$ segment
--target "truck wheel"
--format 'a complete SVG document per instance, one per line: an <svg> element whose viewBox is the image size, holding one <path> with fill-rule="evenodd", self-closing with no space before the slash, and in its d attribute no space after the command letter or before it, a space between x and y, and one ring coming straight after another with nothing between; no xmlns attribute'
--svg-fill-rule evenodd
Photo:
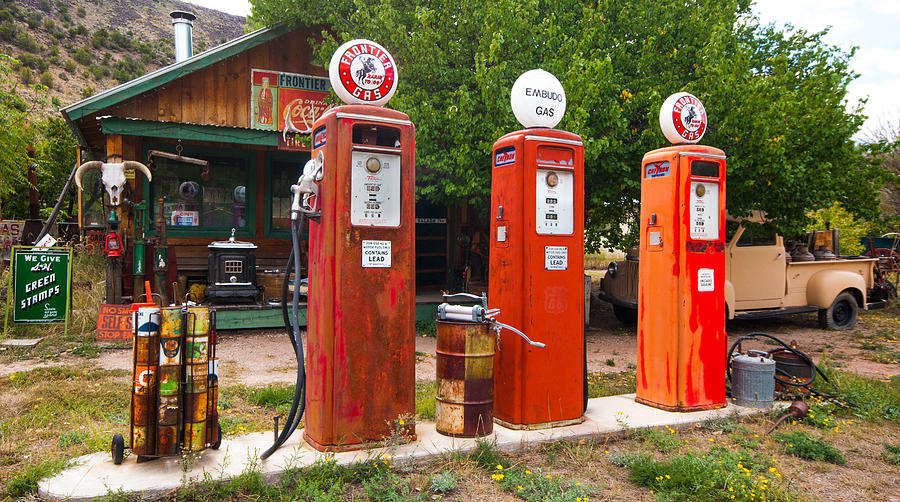
<svg viewBox="0 0 900 502"><path fill-rule="evenodd" d="M613 311L616 318L622 323L628 325L636 324L637 320L637 310L630 308L617 305L613 305Z"/></svg>
<svg viewBox="0 0 900 502"><path fill-rule="evenodd" d="M856 325L858 314L858 305L853 295L847 292L843 292L837 296L829 308L819 310L819 324L821 328L833 330L846 330L851 329Z"/></svg>
<svg viewBox="0 0 900 502"><path fill-rule="evenodd" d="M111 444L111 454L113 461L114 465L120 465L124 458L124 440L123 436L119 434L114 434Z"/></svg>

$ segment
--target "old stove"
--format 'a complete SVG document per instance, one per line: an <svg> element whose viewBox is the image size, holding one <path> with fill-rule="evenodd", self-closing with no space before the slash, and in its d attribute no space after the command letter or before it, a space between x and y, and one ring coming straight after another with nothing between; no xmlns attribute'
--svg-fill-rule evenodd
<svg viewBox="0 0 900 502"><path fill-rule="evenodd" d="M209 244L208 285L206 293L209 300L247 298L258 302L260 298L260 289L257 285L255 252L256 245L249 242L235 241L235 229L232 229L231 236L227 241L219 241Z"/></svg>

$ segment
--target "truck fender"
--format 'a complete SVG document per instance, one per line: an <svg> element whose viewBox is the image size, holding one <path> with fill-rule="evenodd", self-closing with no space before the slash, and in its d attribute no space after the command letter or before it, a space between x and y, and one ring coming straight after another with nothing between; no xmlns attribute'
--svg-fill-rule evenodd
<svg viewBox="0 0 900 502"><path fill-rule="evenodd" d="M822 270L812 275L807 284L807 304L823 309L830 307L836 297L845 290L851 292L855 298L859 307L866 309L866 286L864 278L856 273L844 270Z"/></svg>
<svg viewBox="0 0 900 502"><path fill-rule="evenodd" d="M734 319L735 292L733 284L729 280L725 280L724 285L724 289L726 309L727 312L726 319Z"/></svg>

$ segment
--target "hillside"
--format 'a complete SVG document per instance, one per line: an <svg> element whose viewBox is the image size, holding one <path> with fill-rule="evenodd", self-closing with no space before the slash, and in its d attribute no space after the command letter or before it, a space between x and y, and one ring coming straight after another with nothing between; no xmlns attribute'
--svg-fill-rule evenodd
<svg viewBox="0 0 900 502"><path fill-rule="evenodd" d="M193 29L194 55L244 34L245 18L173 0L0 0L0 54L6 54L18 60L14 67L14 77L22 84L41 83L47 86L55 106L64 106L162 67L174 63L173 30L169 13L173 10L186 10L198 16ZM18 85L19 93L24 97L34 92L26 85ZM57 114L52 107L46 113Z"/></svg>

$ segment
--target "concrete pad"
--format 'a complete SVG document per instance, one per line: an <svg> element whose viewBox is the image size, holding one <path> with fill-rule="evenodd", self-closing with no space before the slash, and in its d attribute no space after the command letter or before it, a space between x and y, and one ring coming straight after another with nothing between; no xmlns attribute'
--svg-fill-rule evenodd
<svg viewBox="0 0 900 502"><path fill-rule="evenodd" d="M423 422L416 425L417 441L391 448L326 454L316 451L302 440L302 430L296 431L288 442L266 460L260 460L258 455L272 445L273 433L254 433L223 440L220 450L205 450L194 461L186 461L177 457L163 458L137 464L135 456L128 456L120 466L113 465L109 452L94 453L75 459L73 467L39 483L38 493L42 498L84 501L113 492L139 492L143 498L159 498L190 482L206 478L225 479L239 475L249 469L258 469L269 479L273 479L289 468L308 466L320 459L331 458L342 466L363 461L384 454L389 455L395 465L406 464L455 451L468 451L476 446L476 439L452 438L437 433L433 422ZM520 431L508 429L495 424L492 436L500 450L511 452L518 451L536 444L563 439L587 439L621 432L631 428L686 425L733 414L749 415L763 410L732 405L716 410L682 413L668 412L636 403L633 394L590 399L583 424L533 431Z"/></svg>
<svg viewBox="0 0 900 502"><path fill-rule="evenodd" d="M33 347L37 345L44 338L38 338L34 339L11 339L3 340L0 345L5 346Z"/></svg>

